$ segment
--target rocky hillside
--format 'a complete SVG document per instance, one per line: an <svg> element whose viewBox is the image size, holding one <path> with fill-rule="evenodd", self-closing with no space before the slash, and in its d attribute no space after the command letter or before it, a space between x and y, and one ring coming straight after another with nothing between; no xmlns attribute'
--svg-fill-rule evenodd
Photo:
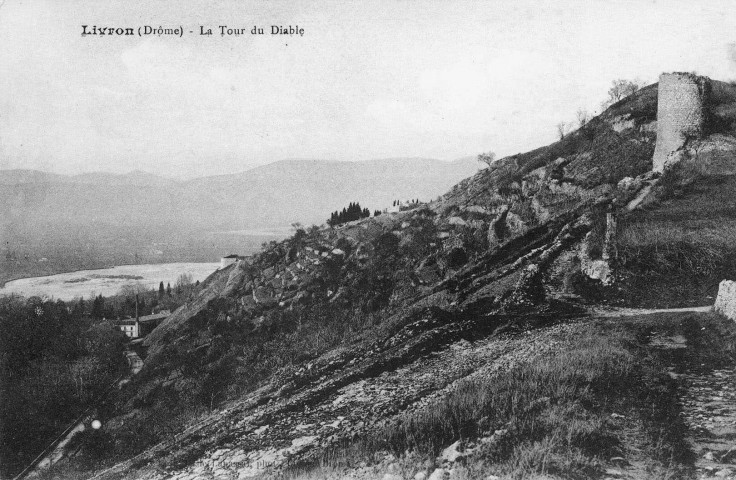
<svg viewBox="0 0 736 480"><path fill-rule="evenodd" d="M456 185L440 199L400 213L386 214L336 227L301 230L282 242L273 242L258 255L211 275L195 300L179 309L146 339L145 369L100 412L106 423L99 435L103 450L78 456L108 465L95 478L245 478L283 475L300 478L439 478L453 471L457 478L488 478L491 473L525 479L532 473L583 479L601 476L635 449L657 475L667 471L690 473L682 421L677 419L676 389L659 358L642 323L625 330L589 323L584 314L591 304L648 306L676 296L680 306L712 304L712 289L736 256L729 241L736 206L729 196L736 168L734 125L736 118L736 87L713 81L708 103L708 133L684 143L680 161L660 174L651 171L657 133L657 84L646 87L550 146L503 159ZM693 242L692 229L706 228L709 233ZM732 333L715 319L704 319L726 332L718 342Z"/></svg>

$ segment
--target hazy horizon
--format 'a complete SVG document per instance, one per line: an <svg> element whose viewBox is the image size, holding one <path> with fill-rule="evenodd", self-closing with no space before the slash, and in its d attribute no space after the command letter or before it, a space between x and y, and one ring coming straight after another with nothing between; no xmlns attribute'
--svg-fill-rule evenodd
<svg viewBox="0 0 736 480"><path fill-rule="evenodd" d="M285 158L270 162L249 167L241 170L224 173L208 173L184 175L177 176L172 173L168 174L165 172L154 172L146 170L137 169L126 171L92 170L72 173L62 173L43 169L16 167L5 168L0 165L0 172L5 171L33 171L53 175L58 175L69 177L95 175L106 175L123 176L135 174L143 174L178 182L192 180L201 178L221 176L231 174L235 175L245 173L259 168L284 162L309 162L334 163L341 163L352 162L348 160L341 160L306 158ZM353 160L353 162L369 163L370 162L382 162L416 160L426 160L444 163L453 163L467 161L474 161L472 156L467 155L459 158L449 159L445 159L422 157L399 157ZM479 168L483 168L484 164L478 163Z"/></svg>

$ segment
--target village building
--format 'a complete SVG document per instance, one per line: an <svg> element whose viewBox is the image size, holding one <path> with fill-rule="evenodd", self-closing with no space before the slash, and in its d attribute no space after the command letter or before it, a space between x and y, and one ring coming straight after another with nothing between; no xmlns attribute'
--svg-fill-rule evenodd
<svg viewBox="0 0 736 480"><path fill-rule="evenodd" d="M130 338L139 338L147 335L166 318L171 314L170 310L163 310L160 312L135 318L130 318L117 321L116 325L124 334Z"/></svg>
<svg viewBox="0 0 736 480"><path fill-rule="evenodd" d="M232 264L243 258L243 257L240 256L235 254L230 254L232 255L225 256L221 258L220 263L220 269L223 269Z"/></svg>

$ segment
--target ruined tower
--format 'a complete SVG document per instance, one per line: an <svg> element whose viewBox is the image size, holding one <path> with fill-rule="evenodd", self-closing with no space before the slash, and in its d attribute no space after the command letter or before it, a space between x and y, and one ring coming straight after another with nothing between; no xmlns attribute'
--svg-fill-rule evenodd
<svg viewBox="0 0 736 480"><path fill-rule="evenodd" d="M706 118L706 105L710 87L709 78L687 73L664 73L660 76L658 90L657 133L657 138L653 162L653 171L662 172L668 164L678 162L678 156L677 151L690 139L700 138L704 133Z"/></svg>

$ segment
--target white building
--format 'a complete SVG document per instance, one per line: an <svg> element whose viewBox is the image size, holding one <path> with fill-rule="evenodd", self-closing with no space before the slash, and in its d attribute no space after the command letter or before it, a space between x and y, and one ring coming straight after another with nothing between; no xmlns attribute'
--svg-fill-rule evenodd
<svg viewBox="0 0 736 480"><path fill-rule="evenodd" d="M237 262L240 258L238 255L229 255L221 258L220 263L221 264L220 269L223 269L232 264Z"/></svg>

